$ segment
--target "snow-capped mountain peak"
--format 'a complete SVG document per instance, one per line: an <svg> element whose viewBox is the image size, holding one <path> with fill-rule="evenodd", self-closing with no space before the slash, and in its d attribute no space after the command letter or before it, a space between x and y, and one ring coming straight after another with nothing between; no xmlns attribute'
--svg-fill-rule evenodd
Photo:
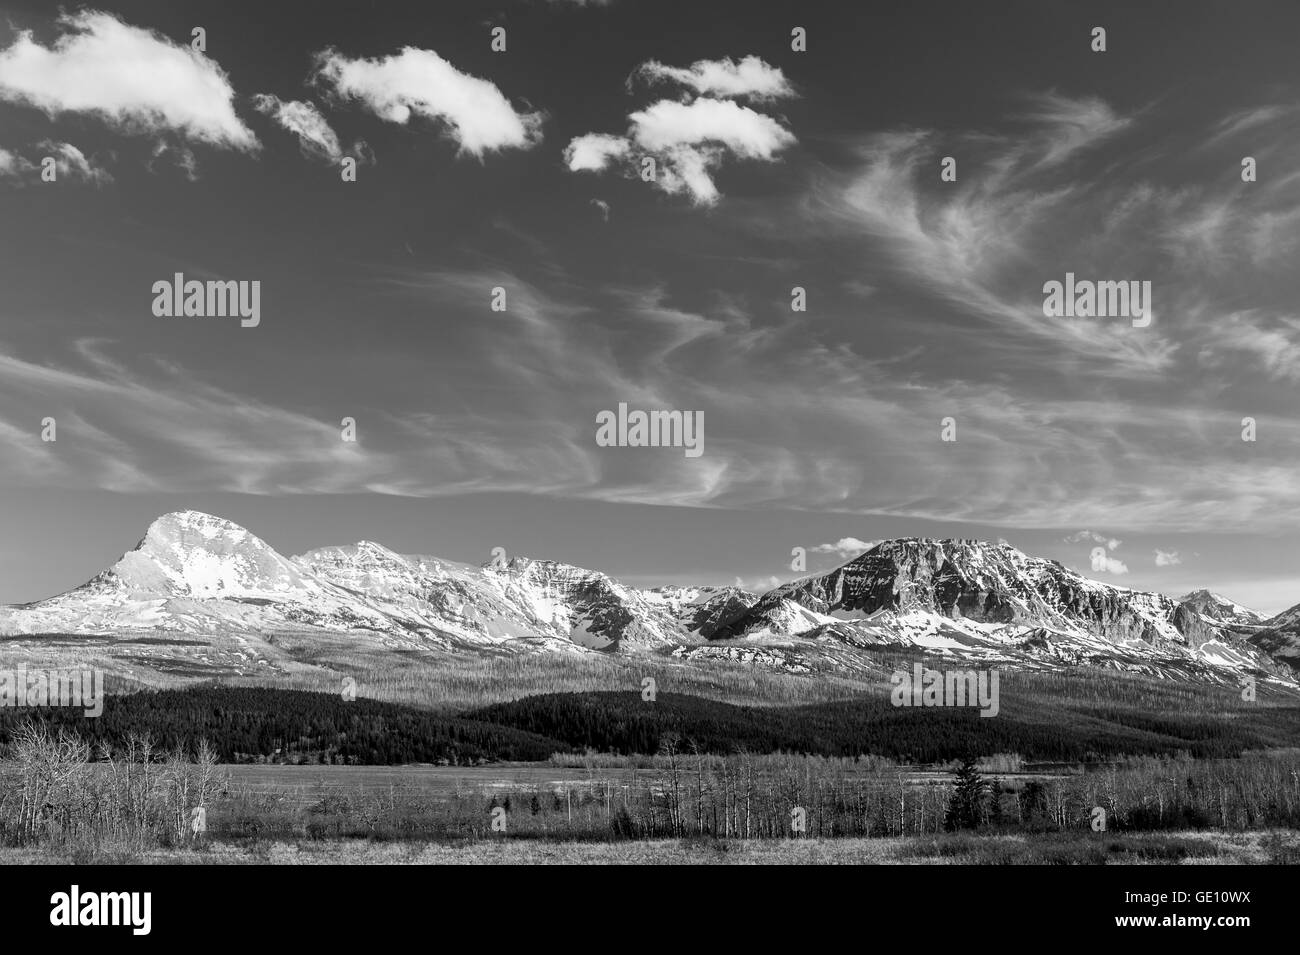
<svg viewBox="0 0 1300 955"><path fill-rule="evenodd" d="M201 648L196 661L170 660L171 669L218 666L241 675L270 665L297 666L284 644L311 656L311 645L365 645L373 648L505 652L548 650L667 651L693 659L778 659L771 640L798 655L829 647L851 652L885 644L1043 666L1077 662L1139 667L1155 674L1210 669L1231 675L1275 666L1261 648L1286 661L1296 640L1290 631L1266 630L1253 647L1241 639L1244 623L1259 624L1258 615L1213 594L1197 592L1180 601L1091 580L1055 561L1032 557L1008 545L965 539L904 538L884 541L829 573L808 576L757 596L732 587L633 588L600 572L560 562L516 556L478 566L427 556L403 555L373 541L319 548L288 559L243 526L200 511L178 511L155 519L135 548L89 582L54 598L0 609L0 634L61 634L130 637L123 645L139 644L140 635L188 634L201 640L145 640L146 644Z"/></svg>
<svg viewBox="0 0 1300 955"><path fill-rule="evenodd" d="M1265 619L1263 614L1239 604L1226 597L1204 588L1189 593L1178 599L1178 603L1188 606L1204 617L1218 622L1249 626L1262 623Z"/></svg>
<svg viewBox="0 0 1300 955"><path fill-rule="evenodd" d="M138 596L213 598L217 597L280 597L314 589L310 580L262 540L238 524L194 509L165 514L152 522L138 545L97 579L104 583L113 583Z"/></svg>
<svg viewBox="0 0 1300 955"><path fill-rule="evenodd" d="M1121 657L1157 671L1172 662L1228 670L1272 669L1275 665L1234 630L1235 620L1213 616L1161 594L1137 591L1092 580L1056 561L1028 555L1009 545L964 539L905 538L886 541L832 571L782 585L719 622L713 639L833 638L855 645L897 644L994 657L1017 653L1113 665Z"/></svg>

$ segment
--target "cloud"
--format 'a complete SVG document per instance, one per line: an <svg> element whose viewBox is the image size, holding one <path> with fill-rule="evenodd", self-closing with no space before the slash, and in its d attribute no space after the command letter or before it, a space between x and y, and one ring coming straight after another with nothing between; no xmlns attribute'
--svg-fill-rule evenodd
<svg viewBox="0 0 1300 955"><path fill-rule="evenodd" d="M604 221L608 222L610 218L611 207L608 202L597 198L592 198L589 203L598 208L602 215Z"/></svg>
<svg viewBox="0 0 1300 955"><path fill-rule="evenodd" d="M1104 544L1112 551L1121 545L1123 541L1088 530L1083 530L1067 536L1063 540L1068 543L1078 543L1087 542Z"/></svg>
<svg viewBox="0 0 1300 955"><path fill-rule="evenodd" d="M0 434L7 435L5 459L0 466L6 480L62 486L91 486L122 492L209 489L259 493L358 488L383 479L396 459L341 440L333 421L323 421L211 385L170 362L136 358L131 368L109 356L107 343L83 339L75 341L73 358L57 365L0 354L0 395L5 399ZM56 419L59 441L46 444L29 424L48 416Z"/></svg>
<svg viewBox="0 0 1300 955"><path fill-rule="evenodd" d="M1154 564L1161 567L1178 565L1183 563L1178 551L1164 551L1157 548L1154 551Z"/></svg>
<svg viewBox="0 0 1300 955"><path fill-rule="evenodd" d="M733 581L733 586L740 590L761 595L782 586L784 582L778 576L772 575L765 578L757 577L747 583L741 576L736 576Z"/></svg>
<svg viewBox="0 0 1300 955"><path fill-rule="evenodd" d="M1117 559L1106 556L1100 558L1098 562L1093 564L1092 569L1095 571L1102 572L1114 575L1123 575L1128 573L1128 569L1125 563Z"/></svg>
<svg viewBox="0 0 1300 955"><path fill-rule="evenodd" d="M571 171L601 171L607 168L611 161L624 158L630 153L631 143L623 137L604 134L592 133L574 138L566 148L564 156L566 164Z"/></svg>
<svg viewBox="0 0 1300 955"><path fill-rule="evenodd" d="M69 359L39 351L24 359L0 357L0 427L22 437L0 457L0 482L152 491L231 490L262 494L362 491L417 497L504 491L601 501L690 507L783 509L968 522L1005 527L1085 527L1100 515L1117 526L1178 530L1294 527L1300 506L1292 449L1300 444L1300 422L1292 415L1261 415L1259 432L1270 439L1233 454L1241 415L1152 402L1139 408L1104 397L1026 394L995 384L917 376L893 354L860 354L817 324L720 296L696 309L681 306L667 287L563 279L554 285L498 269L394 271L377 279L376 312L438 314L459 331L433 348L388 348L317 356L316 375L384 383L369 407L356 409L363 440L339 447L337 408L314 392L251 379L232 380L226 366L176 368L124 348L120 362L108 361L106 346L85 346ZM707 433L703 457L595 447L594 415L623 401L636 408L702 409ZM939 441L939 418L950 408L963 408L957 443ZM486 289L508 288L510 309L483 321ZM43 445L31 427L48 413L60 421L58 445ZM1251 494L1224 498L1223 487L1250 486Z"/></svg>
<svg viewBox="0 0 1300 955"><path fill-rule="evenodd" d="M812 553L822 553L835 554L846 561L867 552L880 541L867 542L853 537L844 537L835 542L819 544L809 549Z"/></svg>
<svg viewBox="0 0 1300 955"><path fill-rule="evenodd" d="M926 297L967 319L944 326L949 345L955 335L974 348L996 347L1004 361L1009 351L1033 365L1053 363L1097 376L1146 380L1172 364L1178 345L1159 322L1139 335L1117 328L1115 322L1044 320L1041 285L1049 278L1061 279L1073 260L1095 261L1100 274L1126 276L1142 263L1141 255L1101 249L1071 249L1071 236L1091 236L1098 210L1115 208L1112 197L1092 195L1087 179L1059 173L1059 161L1045 165L1047 155L1060 156L1064 141L1080 136L1068 120L1065 131L1053 125L1030 135L978 134L951 137L961 142L959 171L977 164L982 173L959 187L938 181L938 160L954 148L933 131L910 129L871 134L859 143L860 165L846 175L830 175L815 183L802 209L811 233L823 235L840 224L859 233L870 247L873 268L888 270ZM1138 250L1150 247L1150 235L1133 236Z"/></svg>
<svg viewBox="0 0 1300 955"><path fill-rule="evenodd" d="M756 57L747 57L738 64L729 61L699 61L689 69L677 70L651 60L638 69L655 81L670 79L690 86L683 100L662 99L629 115L626 135L590 133L573 138L563 152L567 167L574 172L600 172L617 165L629 179L643 171L645 158L654 159L654 185L667 195L688 194L696 206L714 206L721 197L713 176L726 159L772 162L797 142L793 134L774 118L729 99L710 96L691 98L690 91L701 90L767 100L788 93L783 75Z"/></svg>
<svg viewBox="0 0 1300 955"><path fill-rule="evenodd" d="M1121 575L1129 573L1127 566L1123 561L1109 556L1100 548L1094 548L1091 554L1091 570L1095 572L1103 572L1115 575ZM1088 530L1082 530L1063 538L1066 543L1090 543L1102 545L1108 550L1114 550L1122 544L1120 540Z"/></svg>
<svg viewBox="0 0 1300 955"><path fill-rule="evenodd" d="M719 143L739 158L771 161L776 153L794 144L794 136L772 118L729 100L702 98L687 103L663 100L630 115L631 138L636 144L654 152L669 152L680 147L691 147Z"/></svg>
<svg viewBox="0 0 1300 955"><path fill-rule="evenodd" d="M47 151L55 160L55 168L59 180L83 181L98 186L114 181L113 177L103 168L87 158L81 150L69 143L46 141L40 144L40 148Z"/></svg>
<svg viewBox="0 0 1300 955"><path fill-rule="evenodd" d="M650 60L640 65L633 75L651 83L674 83L688 88L703 96L730 98L747 98L757 102L767 102L794 96L794 91L781 69L770 65L756 55L749 55L736 62L727 57L720 60L699 60L687 68L670 67L656 60Z"/></svg>
<svg viewBox="0 0 1300 955"><path fill-rule="evenodd" d="M234 92L224 71L216 62L157 33L128 25L110 14L85 11L60 16L57 23L66 31L48 48L37 43L29 30L21 32L11 46L0 52L0 99L37 108L54 118L66 112L96 116L121 133L160 136L170 133L213 146L253 152L260 144L234 112Z"/></svg>
<svg viewBox="0 0 1300 955"><path fill-rule="evenodd" d="M1300 319L1288 316L1270 315L1258 310L1231 311L1199 326L1196 338L1198 362L1206 369L1218 369L1230 364L1233 354L1242 357L1269 378L1294 384L1300 382Z"/></svg>
<svg viewBox="0 0 1300 955"><path fill-rule="evenodd" d="M182 144L172 144L159 140L154 146L152 157L146 165L150 172L154 172L154 165L157 160L163 157L167 157L172 160L177 167L182 170L188 180L192 182L199 180L197 159L192 150Z"/></svg>
<svg viewBox="0 0 1300 955"><path fill-rule="evenodd" d="M336 134L314 103L301 101L283 101L271 94L258 94L253 97L254 107L260 112L270 117L282 127L297 137L304 156L338 164L344 157L345 153ZM351 151L352 155L364 156L368 151L365 142L357 142Z"/></svg>
<svg viewBox="0 0 1300 955"><path fill-rule="evenodd" d="M1206 149L1218 145L1237 136L1241 133L1277 121L1295 110L1295 106L1265 105L1245 108L1230 113L1213 126L1201 148Z"/></svg>
<svg viewBox="0 0 1300 955"><path fill-rule="evenodd" d="M1027 165L1030 170L1039 170L1065 162L1081 151L1095 146L1129 127L1133 119L1118 115L1107 103L1097 98L1072 98L1052 93L1029 96L1031 106L1020 116L1038 127L1036 155Z"/></svg>
<svg viewBox="0 0 1300 955"><path fill-rule="evenodd" d="M480 158L486 153L512 149L528 149L541 141L542 112L519 113L495 84L460 71L432 50L405 47L399 53L378 59L349 58L330 48L317 54L314 80L339 99L358 101L382 120L405 125L415 115L439 124L459 146L459 151Z"/></svg>
<svg viewBox="0 0 1300 955"><path fill-rule="evenodd" d="M20 178L35 168L29 161L19 154L0 147L0 176L10 178Z"/></svg>
<svg viewBox="0 0 1300 955"><path fill-rule="evenodd" d="M0 148L0 177L16 180L20 185L24 180L39 181L43 168L40 161L53 158L56 181L65 182L82 182L100 186L114 181L112 175L104 168L87 156L77 147L69 143L46 140L35 146L44 153L36 162L30 161L20 154Z"/></svg>

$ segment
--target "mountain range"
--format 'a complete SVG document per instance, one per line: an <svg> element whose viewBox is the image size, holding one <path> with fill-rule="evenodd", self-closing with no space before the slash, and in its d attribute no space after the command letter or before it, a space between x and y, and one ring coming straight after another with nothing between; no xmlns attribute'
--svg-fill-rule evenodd
<svg viewBox="0 0 1300 955"><path fill-rule="evenodd" d="M654 654L703 665L722 658L795 671L866 666L873 650L903 650L1003 665L1045 668L1088 665L1231 684L1247 673L1293 684L1300 669L1300 605L1271 619L1203 590L1178 599L1093 581L1055 561L1030 556L1004 543L914 538L887 540L831 572L809 576L758 595L733 587L630 587L596 571L547 560L501 558L479 567L428 556L401 555L373 542L322 548L288 558L236 523L196 511L180 511L157 518L134 549L82 586L48 599L0 608L0 666L50 659L60 647L75 648L142 680L158 677L278 676L305 666L313 647L344 645L368 654L402 654L424 650L488 654L547 652Z"/></svg>

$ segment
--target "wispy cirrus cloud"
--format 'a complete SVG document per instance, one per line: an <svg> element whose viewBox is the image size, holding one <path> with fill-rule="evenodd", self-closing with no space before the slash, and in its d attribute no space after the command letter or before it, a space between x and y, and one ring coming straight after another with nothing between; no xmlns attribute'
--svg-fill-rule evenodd
<svg viewBox="0 0 1300 955"><path fill-rule="evenodd" d="M1092 148L1131 127L1133 118L1120 115L1105 101L1094 97L1075 98L1054 93L1045 93L1027 97L1030 106L1018 117L1030 123L1035 130L1035 140L1011 155L1025 171L1034 172L1061 164L1085 150Z"/></svg>
<svg viewBox="0 0 1300 955"><path fill-rule="evenodd" d="M40 182L45 168L52 168L55 182L82 183L99 186L113 182L113 178L108 170L73 144L48 140L38 143L30 152L36 157L35 161L29 160L19 153L0 148L0 177L20 185L30 182Z"/></svg>
<svg viewBox="0 0 1300 955"><path fill-rule="evenodd" d="M420 375L396 375L387 359L384 400L348 403L361 425L359 444L340 442L337 403L312 389L277 396L250 382L238 393L193 369L88 341L56 363L8 356L0 360L0 420L17 442L0 464L6 483L139 490L219 489L261 494L372 492L415 497L502 490L613 502L720 508L778 508L1036 527L1079 525L1101 514L1117 526L1181 529L1277 527L1280 515L1300 514L1300 490L1287 449L1300 435L1295 417L1260 415L1260 429L1274 440L1243 455L1215 453L1238 425L1231 415L1150 404L1139 416L1112 400L1022 394L1008 384L917 379L892 354L866 359L793 316L775 325L732 302L704 312L682 307L657 286L558 287L505 271L407 271L382 275L375 294L444 316L459 333L440 342ZM595 446L595 415L624 401L632 407L701 410L705 426L704 457ZM509 309L484 320L484 295L496 285L510 290ZM59 443L42 445L35 425L47 414L60 421ZM940 419L957 408L959 441L940 441ZM1249 484L1253 493L1224 500L1221 488ZM351 356L347 366L363 379L362 356Z"/></svg>
<svg viewBox="0 0 1300 955"><path fill-rule="evenodd" d="M78 147L66 142L46 141L40 144L40 148L53 159L57 175L60 180L82 181L97 186L112 182L113 178L108 171L83 153Z"/></svg>
<svg viewBox="0 0 1300 955"><path fill-rule="evenodd" d="M1243 108L1233 111L1213 125L1200 148L1211 149L1229 140L1239 137L1242 133L1270 125L1296 111L1296 106L1279 104L1267 104Z"/></svg>
<svg viewBox="0 0 1300 955"><path fill-rule="evenodd" d="M35 168L34 165L17 152L8 149L0 148L0 177L11 179L18 179Z"/></svg>
<svg viewBox="0 0 1300 955"><path fill-rule="evenodd" d="M315 104L307 101L284 101L272 94L258 94L253 97L254 108L268 116L284 129L297 137L302 153L308 157L336 164L349 154L362 157L367 156L368 148L361 140L347 152L343 149L338 136Z"/></svg>

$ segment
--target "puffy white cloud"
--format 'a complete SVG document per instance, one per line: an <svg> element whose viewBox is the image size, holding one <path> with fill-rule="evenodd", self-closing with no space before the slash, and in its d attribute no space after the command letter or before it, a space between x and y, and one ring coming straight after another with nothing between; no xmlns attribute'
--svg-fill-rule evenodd
<svg viewBox="0 0 1300 955"><path fill-rule="evenodd" d="M234 91L218 63L157 33L129 25L107 13L84 11L60 16L58 23L66 30L49 48L39 44L28 30L20 33L12 45L0 52L0 99L35 107L52 116L68 113L94 115L121 132L156 136L171 132L210 145L247 151L257 150L258 141L233 110Z"/></svg>
<svg viewBox="0 0 1300 955"><path fill-rule="evenodd" d="M795 137L772 118L731 101L700 98L686 104L664 99L630 115L628 136L591 133L573 139L565 150L565 161L571 171L602 171L619 160L628 175L636 175L635 151L656 159L655 185L668 194L688 193L696 205L712 205L720 196L712 175L727 157L773 162L777 153L795 143Z"/></svg>
<svg viewBox="0 0 1300 955"><path fill-rule="evenodd" d="M698 60L688 68L670 67L654 59L643 64L633 74L650 82L670 82L684 86L701 95L731 98L747 97L757 102L767 102L796 95L781 69L770 65L757 56L749 55L736 62L727 57L719 60Z"/></svg>
<svg viewBox="0 0 1300 955"><path fill-rule="evenodd" d="M672 68L653 60L641 65L636 73L654 81L673 81L685 87L682 100L662 99L629 115L626 135L590 133L572 139L564 153L569 170L599 172L618 165L629 178L640 172L639 158L651 157L655 162L654 186L669 194L688 194L696 205L713 205L721 197L712 175L727 158L774 161L779 153L796 143L794 135L775 119L725 97L746 96L757 101L793 94L781 71L772 67L752 55L738 62L700 60L688 68ZM692 93L713 94L693 98Z"/></svg>
<svg viewBox="0 0 1300 955"><path fill-rule="evenodd" d="M480 158L485 153L513 148L528 149L541 140L542 113L517 111L494 83L462 72L433 51L407 47L399 53L379 59L349 59L331 48L318 53L315 80L340 99L359 101L373 113L386 121L406 125L415 114L443 125L462 151Z"/></svg>
<svg viewBox="0 0 1300 955"><path fill-rule="evenodd" d="M297 137L303 154L309 157L335 163L339 162L345 154L338 137L318 108L312 102L296 101L283 101L271 94L257 94L253 99L255 109L270 117L282 127ZM364 142L358 142L352 149L353 154L364 155L369 152Z"/></svg>
<svg viewBox="0 0 1300 955"><path fill-rule="evenodd" d="M662 100L643 110L630 114L631 137L639 145L651 151L665 151L681 146L695 146L703 144L720 144L739 157L749 159L772 160L775 154L793 144L795 140L793 135L772 118L729 100L699 98L690 103Z"/></svg>
<svg viewBox="0 0 1300 955"><path fill-rule="evenodd" d="M1089 530L1082 530L1063 538L1066 543L1078 543L1087 542L1105 544L1109 550L1114 550L1122 544L1121 540L1103 535Z"/></svg>
<svg viewBox="0 0 1300 955"><path fill-rule="evenodd" d="M1100 559L1100 566L1093 565L1093 569L1099 571L1115 575L1123 575L1128 573L1128 569L1125 563L1117 559L1107 556Z"/></svg>
<svg viewBox="0 0 1300 955"><path fill-rule="evenodd" d="M630 143L625 137L596 133L592 133L574 138L565 149L565 163L571 171L603 171L612 160L626 158L631 148Z"/></svg>
<svg viewBox="0 0 1300 955"><path fill-rule="evenodd" d="M605 222L609 221L611 209L609 203L598 198L593 198L589 202L599 209Z"/></svg>
<svg viewBox="0 0 1300 955"><path fill-rule="evenodd" d="M810 552L835 554L843 559L848 560L867 552L880 541L867 542L854 537L844 537L835 542L820 544L810 548Z"/></svg>
<svg viewBox="0 0 1300 955"><path fill-rule="evenodd" d="M1178 551L1164 551L1157 548L1154 551L1154 562L1156 566L1174 566L1183 563Z"/></svg>

